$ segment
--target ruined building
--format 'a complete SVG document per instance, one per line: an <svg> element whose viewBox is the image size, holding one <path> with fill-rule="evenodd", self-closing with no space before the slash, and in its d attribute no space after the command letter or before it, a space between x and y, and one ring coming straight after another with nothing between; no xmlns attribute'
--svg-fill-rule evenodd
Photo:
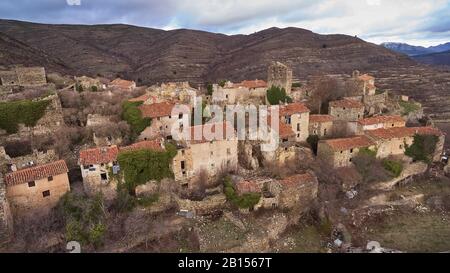
<svg viewBox="0 0 450 273"><path fill-rule="evenodd" d="M6 86L41 86L47 84L45 68L41 67L16 67L7 71L0 71L0 81L1 85Z"/></svg>
<svg viewBox="0 0 450 273"><path fill-rule="evenodd" d="M287 94L290 94L292 89L292 83L293 73L292 69L287 66L286 65L279 62L274 62L269 66L268 71L268 87L274 86L285 89Z"/></svg>
<svg viewBox="0 0 450 273"><path fill-rule="evenodd" d="M1 172L0 175L0 247L4 244L8 242L9 242L11 234L12 234L13 222L12 214L11 213L9 203L6 196L6 186L3 179Z"/></svg>

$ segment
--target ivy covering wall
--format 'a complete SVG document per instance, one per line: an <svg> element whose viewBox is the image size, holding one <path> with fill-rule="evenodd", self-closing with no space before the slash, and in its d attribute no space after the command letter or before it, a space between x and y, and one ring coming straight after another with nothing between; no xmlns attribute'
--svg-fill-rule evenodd
<svg viewBox="0 0 450 273"><path fill-rule="evenodd" d="M130 126L134 137L136 137L146 128L151 125L151 120L148 118L144 118L143 119L141 111L137 108L144 102L127 102L129 101L122 103L122 119L126 121Z"/></svg>
<svg viewBox="0 0 450 273"><path fill-rule="evenodd" d="M30 100L18 100L20 101L4 102L0 102L0 128L6 130L7 134L12 134L17 132L20 124L24 124L29 127L35 126L39 119L43 117L46 109L50 102L49 100L32 101Z"/></svg>

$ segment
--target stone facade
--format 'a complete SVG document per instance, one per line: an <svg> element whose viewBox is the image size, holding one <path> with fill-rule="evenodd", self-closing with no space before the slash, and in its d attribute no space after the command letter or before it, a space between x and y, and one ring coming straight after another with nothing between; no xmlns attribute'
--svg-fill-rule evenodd
<svg viewBox="0 0 450 273"><path fill-rule="evenodd" d="M334 119L340 121L356 121L363 118L365 109L363 104L357 101L348 99L330 102L329 109L329 115L333 116Z"/></svg>
<svg viewBox="0 0 450 273"><path fill-rule="evenodd" d="M436 135L438 138L438 142L436 145L435 153L433 157L433 161L439 162L443 151L445 136L438 129L430 127L398 127L400 128L380 129L366 132L366 135L372 139L377 145L377 158L386 158L390 156L403 155L407 146L412 145L414 140L414 135L418 134L421 135Z"/></svg>
<svg viewBox="0 0 450 273"><path fill-rule="evenodd" d="M260 80L256 80L254 81L244 81L240 83L235 84L230 82L227 82L224 87L222 87L216 84L213 87L212 102L217 103L222 105L241 104L245 105L249 104L256 105L266 104L267 82Z"/></svg>
<svg viewBox="0 0 450 273"><path fill-rule="evenodd" d="M359 120L355 123L352 123L352 129L353 133L359 135L364 134L364 131L368 131L372 130L393 128L404 127L406 126L406 121L400 116L378 116L376 117L367 118Z"/></svg>
<svg viewBox="0 0 450 273"><path fill-rule="evenodd" d="M184 140L179 142L177 154L173 160L172 168L175 176L175 180L180 181L185 185L187 185L189 179L193 178L198 175L201 171L206 171L209 176L213 176L223 169L236 169L238 165L238 141L236 137L219 139L209 141L203 136L202 140ZM194 139L194 133L197 129L202 135L205 130L210 130L204 128L215 128L215 126L223 126L223 132L225 137L227 130L234 130L229 123L225 123L209 124L201 126L195 126L190 128L192 139Z"/></svg>
<svg viewBox="0 0 450 273"><path fill-rule="evenodd" d="M295 142L305 142L309 136L309 129L310 111L304 104L300 103L294 103L290 104L284 105L280 107L280 117L285 120L281 120L286 124L291 126L292 130L295 134Z"/></svg>
<svg viewBox="0 0 450 273"><path fill-rule="evenodd" d="M47 84L45 68L41 67L17 67L9 71L0 71L0 80L2 85L7 86L41 86Z"/></svg>
<svg viewBox="0 0 450 273"><path fill-rule="evenodd" d="M139 108L144 118L149 118L151 121L151 125L148 127L140 134L139 139L141 140L156 139L154 138L164 137L170 139L172 138L172 130L173 126L177 126L178 128L182 128L183 124L183 120L188 119L189 113L181 113L181 112L176 115L172 115L172 111L177 104L166 102L160 102L162 103L157 103L145 105L141 105Z"/></svg>
<svg viewBox="0 0 450 273"><path fill-rule="evenodd" d="M84 91L99 91L104 90L106 89L106 85L99 79L92 78L85 76L81 76L83 77L75 77L76 84L79 86L81 86Z"/></svg>
<svg viewBox="0 0 450 273"><path fill-rule="evenodd" d="M25 218L48 213L52 208L56 206L62 196L71 190L68 177L68 169L63 160L26 169L6 174L5 177L7 198L10 204L13 215L18 218Z"/></svg>
<svg viewBox="0 0 450 273"><path fill-rule="evenodd" d="M309 135L315 135L321 137L319 138L326 137L331 137L333 134L333 120L334 118L330 115L310 115L309 126Z"/></svg>
<svg viewBox="0 0 450 273"><path fill-rule="evenodd" d="M318 181L316 176L312 173L307 173L289 177L279 181L282 187L279 197L279 209L288 209L299 208L302 210L306 210L317 197L318 193Z"/></svg>
<svg viewBox="0 0 450 273"><path fill-rule="evenodd" d="M376 143L372 141L372 140L365 136L356 136L356 137L336 139L332 139L328 140L320 141L318 145L318 157L329 164L334 168L347 167L352 165L352 161L355 156L358 155L360 148L367 148L375 150L376 146Z"/></svg>
<svg viewBox="0 0 450 273"><path fill-rule="evenodd" d="M3 180L3 177L0 172L0 247L5 244L9 242L12 234L13 232L13 219L9 203L7 199L6 192L6 187Z"/></svg>
<svg viewBox="0 0 450 273"><path fill-rule="evenodd" d="M292 69L287 66L286 65L279 62L274 62L269 66L268 71L268 77L267 79L269 88L273 86L274 86L285 89L287 94L290 94L292 89L292 83L293 73Z"/></svg>

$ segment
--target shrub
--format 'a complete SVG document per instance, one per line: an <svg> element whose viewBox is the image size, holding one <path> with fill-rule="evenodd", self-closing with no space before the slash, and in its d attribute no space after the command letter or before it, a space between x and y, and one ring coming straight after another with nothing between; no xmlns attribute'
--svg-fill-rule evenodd
<svg viewBox="0 0 450 273"><path fill-rule="evenodd" d="M66 239L68 241L77 241L83 244L90 244L97 248L103 243L104 236L107 228L104 223L105 215L103 209L103 197L100 193L91 198L76 195L72 193L66 193L61 199L58 205L58 208L65 221Z"/></svg>
<svg viewBox="0 0 450 273"><path fill-rule="evenodd" d="M237 195L229 177L224 178L224 192L226 196L228 201L229 201L234 205L240 208L245 209L249 209L254 207L259 201L261 197L261 193L249 193L241 195Z"/></svg>
<svg viewBox="0 0 450 273"><path fill-rule="evenodd" d="M436 148L436 145L439 139L437 136L431 135L417 135L417 133L414 137L413 144L409 146L406 144L405 155L406 155L412 158L416 161L422 161L428 163L432 162L432 158Z"/></svg>
<svg viewBox="0 0 450 273"><path fill-rule="evenodd" d="M392 160L387 160L387 159L382 161L383 167L388 171L395 177L399 177L403 170L403 166L401 162L396 161Z"/></svg>
<svg viewBox="0 0 450 273"><path fill-rule="evenodd" d="M97 92L98 91L98 87L96 86L92 86L91 89L92 92Z"/></svg>
<svg viewBox="0 0 450 273"><path fill-rule="evenodd" d="M211 84L207 84L207 95L211 96L213 93L213 85Z"/></svg>
<svg viewBox="0 0 450 273"><path fill-rule="evenodd" d="M40 118L41 119L44 115L46 109L50 102L49 100L32 101L28 100L18 100L20 101L4 102L0 102L0 128L6 130L7 134L17 133L19 124L24 124L29 127L34 127Z"/></svg>
<svg viewBox="0 0 450 273"><path fill-rule="evenodd" d="M310 135L307 139L307 143L310 145L312 150L313 150L314 154L318 155L317 154L318 146L319 139L320 141L319 136L315 135Z"/></svg>
<svg viewBox="0 0 450 273"><path fill-rule="evenodd" d="M375 182L384 181L391 177L388 172L382 164L382 162L376 159L376 152L369 149L361 149L356 157L354 157L352 161L354 164L358 172L362 177L364 182L368 183Z"/></svg>
<svg viewBox="0 0 450 273"><path fill-rule="evenodd" d="M227 81L228 80L223 80L219 81L219 86L224 87Z"/></svg>
<svg viewBox="0 0 450 273"><path fill-rule="evenodd" d="M273 105L279 105L281 101L282 102L286 102L291 103L292 101L292 99L288 96L286 95L286 91L284 88L280 88L275 86L273 86L267 90L267 98L270 104Z"/></svg>
<svg viewBox="0 0 450 273"><path fill-rule="evenodd" d="M144 118L143 119L141 111L137 107L143 103L141 102L124 102L122 105L122 119L126 121L130 126L132 131L133 137L137 137L144 129L151 125L151 120L148 118Z"/></svg>
<svg viewBox="0 0 450 273"><path fill-rule="evenodd" d="M302 86L302 84L298 82L296 83L292 83L292 87L294 88L298 88Z"/></svg>

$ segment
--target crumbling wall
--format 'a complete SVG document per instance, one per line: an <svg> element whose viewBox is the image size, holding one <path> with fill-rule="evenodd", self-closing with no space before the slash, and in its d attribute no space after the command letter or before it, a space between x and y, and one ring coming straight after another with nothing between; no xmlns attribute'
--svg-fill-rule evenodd
<svg viewBox="0 0 450 273"><path fill-rule="evenodd" d="M268 87L277 86L275 87L283 88L285 89L287 94L290 94L292 89L292 83L293 71L287 66L279 62L274 62L269 66L268 71Z"/></svg>
<svg viewBox="0 0 450 273"><path fill-rule="evenodd" d="M41 67L17 67L13 69L8 71L0 71L0 78L2 86L17 86L15 85L24 86L39 86L47 84L45 68Z"/></svg>
<svg viewBox="0 0 450 273"><path fill-rule="evenodd" d="M194 201L186 199L179 199L178 197L176 201L180 209L195 212L196 215L203 215L215 212L214 211L223 209L226 202L226 196L223 194L218 194L209 196L201 201Z"/></svg>
<svg viewBox="0 0 450 273"><path fill-rule="evenodd" d="M0 174L0 247L5 244L9 242L13 231L13 220L11 212L9 203L6 197L6 191L4 182L1 173Z"/></svg>

